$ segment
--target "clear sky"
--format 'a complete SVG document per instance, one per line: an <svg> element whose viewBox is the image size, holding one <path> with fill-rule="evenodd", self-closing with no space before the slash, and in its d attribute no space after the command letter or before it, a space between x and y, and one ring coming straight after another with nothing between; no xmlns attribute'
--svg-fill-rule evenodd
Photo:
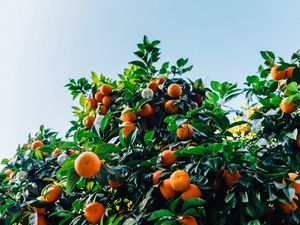
<svg viewBox="0 0 300 225"><path fill-rule="evenodd" d="M299 14L300 0L258 0L246 1L236 0L218 1L214 0L206 1L153 0L149 1L137 0L99 1L65 0L44 0L8 1L0 0L0 105L0 158L12 156L18 144L26 141L29 132L35 133L41 123L64 134L69 125L72 115L70 107L73 103L70 95L64 87L69 78L89 77L91 71L102 72L108 76L115 77L133 57L132 53L135 49L135 45L146 34L152 39L161 39L162 60L174 61L181 57L188 57L195 68L189 76L193 79L202 77L207 83L211 80L227 80L242 84L245 76L256 72L258 64L261 63L259 50L271 50L286 58L293 52L300 48L300 18Z"/></svg>

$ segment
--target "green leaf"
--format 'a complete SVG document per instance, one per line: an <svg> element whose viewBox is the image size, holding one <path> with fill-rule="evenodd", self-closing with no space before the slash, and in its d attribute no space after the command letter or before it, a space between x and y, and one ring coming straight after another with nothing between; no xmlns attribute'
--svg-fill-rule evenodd
<svg viewBox="0 0 300 225"><path fill-rule="evenodd" d="M147 132L144 137L144 139L145 143L149 146L152 144L153 138L155 134L155 132L156 131L152 130L148 132Z"/></svg>
<svg viewBox="0 0 300 225"><path fill-rule="evenodd" d="M70 172L69 176L68 174L66 189L67 193L70 194L76 185L80 178L80 176L76 173L74 169L73 168Z"/></svg>
<svg viewBox="0 0 300 225"><path fill-rule="evenodd" d="M221 84L217 81L211 81L211 86L214 91L219 92L222 90Z"/></svg>
<svg viewBox="0 0 300 225"><path fill-rule="evenodd" d="M111 119L112 113L113 112L108 112L110 113L107 113L104 117L101 122L101 130L104 131L109 123Z"/></svg>
<svg viewBox="0 0 300 225"><path fill-rule="evenodd" d="M188 209L194 207L192 208L198 207L204 204L205 202L206 201L200 198L191 198L186 200L185 200L182 206L182 211L184 211Z"/></svg>
<svg viewBox="0 0 300 225"><path fill-rule="evenodd" d="M248 221L247 225L260 225L260 224L259 220L253 220L249 222Z"/></svg>
<svg viewBox="0 0 300 225"><path fill-rule="evenodd" d="M160 209L162 210L158 210L152 213L151 215L148 219L148 221L150 221L163 217L170 217L174 215L170 212L171 211L164 209Z"/></svg>

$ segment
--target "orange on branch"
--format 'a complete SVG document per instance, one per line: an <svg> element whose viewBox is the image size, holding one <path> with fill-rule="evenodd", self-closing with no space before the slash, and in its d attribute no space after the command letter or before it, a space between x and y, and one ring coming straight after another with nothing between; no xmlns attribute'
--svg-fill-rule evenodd
<svg viewBox="0 0 300 225"><path fill-rule="evenodd" d="M45 214L46 212L46 207L40 207L42 208L34 207L33 206L34 211L38 213ZM45 200L43 196L40 196L36 199L41 202L45 202Z"/></svg>
<svg viewBox="0 0 300 225"><path fill-rule="evenodd" d="M299 175L296 173L288 173L289 179L290 180L294 182L294 183L291 184L292 187L294 187L295 191L296 194L300 194L300 176L298 180L299 183L295 182L296 179ZM285 180L283 180L282 183L286 184Z"/></svg>
<svg viewBox="0 0 300 225"><path fill-rule="evenodd" d="M293 113L297 109L294 103L294 101L290 101L287 103L286 104L287 98L286 98L282 99L282 100L280 104L280 108L282 111L283 112L287 114L289 114Z"/></svg>
<svg viewBox="0 0 300 225"><path fill-rule="evenodd" d="M278 65L274 65L271 69L271 72L270 73L273 79L275 80L279 80L284 79L286 75L285 76L285 71L278 71L278 67L279 67Z"/></svg>
<svg viewBox="0 0 300 225"><path fill-rule="evenodd" d="M97 91L94 96L95 100L100 103L101 103L104 96L102 95L100 91Z"/></svg>
<svg viewBox="0 0 300 225"><path fill-rule="evenodd" d="M131 121L131 122L136 120L137 118L136 113L132 110L133 109L128 107L126 108L122 111L120 119L123 121Z"/></svg>
<svg viewBox="0 0 300 225"><path fill-rule="evenodd" d="M103 84L100 88L100 93L104 96L109 96L112 92L112 87L108 84Z"/></svg>
<svg viewBox="0 0 300 225"><path fill-rule="evenodd" d="M163 84L166 80L166 78L165 77L161 77L157 79L156 82L159 86L160 85Z"/></svg>
<svg viewBox="0 0 300 225"><path fill-rule="evenodd" d="M44 214L40 214L39 212L38 216L38 220L37 225L47 225L48 223Z"/></svg>
<svg viewBox="0 0 300 225"><path fill-rule="evenodd" d="M174 172L173 172L170 177L170 184L171 186L175 191L182 192L186 191L190 186L190 179L189 175L186 171L182 170L178 170Z"/></svg>
<svg viewBox="0 0 300 225"><path fill-rule="evenodd" d="M123 127L122 130L122 134L125 138L126 137L134 130L135 130L136 127L135 124L130 121L125 121L120 125Z"/></svg>
<svg viewBox="0 0 300 225"><path fill-rule="evenodd" d="M31 149L34 150L39 148L45 144L41 141L39 140L35 141L31 144Z"/></svg>
<svg viewBox="0 0 300 225"><path fill-rule="evenodd" d="M171 187L170 183L170 179L166 179L160 184L159 188L162 195L166 200L175 198L177 196L177 192Z"/></svg>
<svg viewBox="0 0 300 225"><path fill-rule="evenodd" d="M193 216L189 215L185 215L181 217L178 221L185 225L198 225L197 221Z"/></svg>
<svg viewBox="0 0 300 225"><path fill-rule="evenodd" d="M189 188L183 192L181 196L183 200L186 200L190 198L198 198L202 196L202 193L200 188L194 184L190 184Z"/></svg>
<svg viewBox="0 0 300 225"><path fill-rule="evenodd" d="M100 171L101 163L99 158L95 153L91 152L84 152L80 154L75 161L74 166L75 170L79 176L86 178L90 178L94 176Z"/></svg>
<svg viewBox="0 0 300 225"><path fill-rule="evenodd" d="M229 172L231 171L225 170L224 169L223 176L224 180L227 187L231 187L235 182L241 178L240 172L238 170L233 173Z"/></svg>
<svg viewBox="0 0 300 225"><path fill-rule="evenodd" d="M172 150L164 150L161 154L161 161L162 165L168 166L172 165L176 160L178 158L174 155Z"/></svg>
<svg viewBox="0 0 300 225"><path fill-rule="evenodd" d="M101 115L105 116L109 110L109 107L106 105L100 105L98 109L100 115Z"/></svg>
<svg viewBox="0 0 300 225"><path fill-rule="evenodd" d="M186 140L190 139L193 135L194 132L192 127L188 124L182 124L181 127L178 128L176 132L177 137L181 140Z"/></svg>
<svg viewBox="0 0 300 225"><path fill-rule="evenodd" d="M174 102L176 101L170 100L169 100L165 102L164 107L166 112L170 114L175 114L177 113L179 109L179 105Z"/></svg>
<svg viewBox="0 0 300 225"><path fill-rule="evenodd" d="M183 92L181 87L179 86L181 85L175 84L171 84L168 88L167 90L167 94L171 97L173 98L177 98L182 95L182 91Z"/></svg>
<svg viewBox="0 0 300 225"><path fill-rule="evenodd" d="M281 208L284 213L288 214L295 211L296 209L297 211L298 206L296 202L293 199L291 204L284 203L282 202L278 202L279 207ZM294 199L297 199L298 201L298 197L295 195Z"/></svg>
<svg viewBox="0 0 300 225"><path fill-rule="evenodd" d="M108 96L104 96L102 100L102 103L107 106L110 106L112 103L112 101L110 97Z"/></svg>
<svg viewBox="0 0 300 225"><path fill-rule="evenodd" d="M104 215L105 211L105 208L103 204L99 202L94 202L89 204L84 208L83 212L85 219L90 223L94 224L98 224Z"/></svg>
<svg viewBox="0 0 300 225"><path fill-rule="evenodd" d="M83 125L87 128L91 128L92 127L95 120L95 117L92 115L87 115L89 116L85 116L83 120Z"/></svg>
<svg viewBox="0 0 300 225"><path fill-rule="evenodd" d="M162 174L163 170L156 170L152 175L152 181L154 185L158 184L159 182L159 176Z"/></svg>
<svg viewBox="0 0 300 225"><path fill-rule="evenodd" d="M139 115L144 118L150 116L153 112L153 110L150 104L149 103L145 103L147 104L144 104L141 108L139 112Z"/></svg>
<svg viewBox="0 0 300 225"><path fill-rule="evenodd" d="M295 69L295 67L289 67L289 68L285 70L285 74L286 78L290 78L289 79L293 77L293 73Z"/></svg>
<svg viewBox="0 0 300 225"><path fill-rule="evenodd" d="M44 202L51 203L57 201L60 197L62 193L62 188L57 185L53 183L54 184L51 184L45 187L42 192L42 196L44 197Z"/></svg>
<svg viewBox="0 0 300 225"><path fill-rule="evenodd" d="M93 98L88 98L86 101L86 107L90 110L95 110L97 107L97 101Z"/></svg>
<svg viewBox="0 0 300 225"><path fill-rule="evenodd" d="M152 81L148 83L147 88L151 89L154 93L158 91L159 90L158 85L155 81Z"/></svg>

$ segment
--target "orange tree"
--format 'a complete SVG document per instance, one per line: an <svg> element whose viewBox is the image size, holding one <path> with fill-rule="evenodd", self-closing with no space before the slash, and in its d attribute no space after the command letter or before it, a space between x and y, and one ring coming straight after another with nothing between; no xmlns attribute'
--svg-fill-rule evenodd
<svg viewBox="0 0 300 225"><path fill-rule="evenodd" d="M59 138L57 133L41 126L40 131L34 136L29 136L28 143L19 147L13 158L1 160L4 167L0 176L0 220L1 224L133 224L184 224L188 225L201 224L299 224L298 195L300 191L300 182L297 181L300 161L298 128L300 121L297 109L300 101L299 88L299 52L293 54L291 62L285 62L281 57L277 63L273 52L260 52L266 65L260 66L256 75L248 76L246 80L246 87L242 89L231 83L212 81L210 87L204 86L201 79L196 80L184 79L183 75L191 71L192 67L188 65L188 60L181 58L173 66L168 62L158 64L160 54L159 41L150 42L145 36L143 42L138 44L138 49L134 54L138 57L115 81L92 72L91 81L84 78L77 80L71 79L66 86L71 92L74 99L79 99L79 106L72 106L75 118L71 123L71 127L64 138ZM250 106L245 112L228 109L226 103L241 93L245 95ZM229 112L234 112L240 117L234 121L229 119Z"/></svg>

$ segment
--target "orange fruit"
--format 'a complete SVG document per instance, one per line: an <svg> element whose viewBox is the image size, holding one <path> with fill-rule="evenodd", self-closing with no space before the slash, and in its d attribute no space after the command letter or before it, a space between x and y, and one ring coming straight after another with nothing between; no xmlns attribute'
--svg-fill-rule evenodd
<svg viewBox="0 0 300 225"><path fill-rule="evenodd" d="M185 215L181 217L178 221L182 223L182 224L189 225L198 225L197 221L193 216L189 215Z"/></svg>
<svg viewBox="0 0 300 225"><path fill-rule="evenodd" d="M115 189L125 183L124 182L123 180L114 180L116 181L109 180L109 185L111 189Z"/></svg>
<svg viewBox="0 0 300 225"><path fill-rule="evenodd" d="M110 97L108 96L104 96L102 100L102 103L107 106L111 105L112 101Z"/></svg>
<svg viewBox="0 0 300 225"><path fill-rule="evenodd" d="M182 124L181 127L178 128L176 132L177 137L181 140L186 140L191 138L194 132L193 133L193 128L188 124Z"/></svg>
<svg viewBox="0 0 300 225"><path fill-rule="evenodd" d="M128 107L126 108L122 111L120 119L123 121L133 121L137 119L136 113L133 111L132 110L132 109Z"/></svg>
<svg viewBox="0 0 300 225"><path fill-rule="evenodd" d="M145 117L147 117L151 115L153 111L153 110L150 104L149 103L145 103L147 104L144 104L141 108L139 112L139 115L144 118Z"/></svg>
<svg viewBox="0 0 300 225"><path fill-rule="evenodd" d="M48 224L46 218L44 214L40 214L39 212L38 217L38 221L37 225L47 225Z"/></svg>
<svg viewBox="0 0 300 225"><path fill-rule="evenodd" d="M287 103L286 102L287 98L286 98L282 99L282 100L280 104L280 108L282 111L283 112L287 114L293 113L297 109L293 101L291 101Z"/></svg>
<svg viewBox="0 0 300 225"><path fill-rule="evenodd" d="M176 103L172 100L168 100L164 105L165 111L170 114L175 114L177 113L179 109L179 105L178 104L174 104Z"/></svg>
<svg viewBox="0 0 300 225"><path fill-rule="evenodd" d="M105 116L107 113L109 109L110 108L106 105L100 105L98 109L99 110L99 114Z"/></svg>
<svg viewBox="0 0 300 225"><path fill-rule="evenodd" d="M158 85L155 81L152 81L148 83L147 88L151 89L154 93L158 91L159 90Z"/></svg>
<svg viewBox="0 0 300 225"><path fill-rule="evenodd" d="M94 96L95 100L98 102L102 102L103 97L104 97L101 93L100 91L97 91Z"/></svg>
<svg viewBox="0 0 300 225"><path fill-rule="evenodd" d="M170 177L170 184L171 186L175 191L182 192L186 191L190 186L190 178L188 173L183 170L178 170L174 172L173 172Z"/></svg>
<svg viewBox="0 0 300 225"><path fill-rule="evenodd" d="M292 78L294 70L295 70L295 67L289 67L289 68L285 70L285 74L286 78Z"/></svg>
<svg viewBox="0 0 300 225"><path fill-rule="evenodd" d="M89 204L84 208L84 210L83 211L85 219L90 223L94 224L98 224L103 216L105 212L105 208L103 204L99 202L94 202Z"/></svg>
<svg viewBox="0 0 300 225"><path fill-rule="evenodd" d="M300 194L300 183L295 183L297 182L293 183L292 182L291 186L294 187L295 191L296 194ZM288 173L289 178L291 181L295 181L297 177L298 176L300 176L296 173ZM286 184L285 180L283 180L282 183ZM300 181L300 177L298 180L299 180L298 182Z"/></svg>
<svg viewBox="0 0 300 225"><path fill-rule="evenodd" d="M34 150L39 148L44 145L42 141L38 140L36 141L34 141L31 145L31 149Z"/></svg>
<svg viewBox="0 0 300 225"><path fill-rule="evenodd" d="M223 176L226 186L227 184L227 187L231 187L237 180L241 178L241 176L238 170L233 173L229 172L231 171L225 170L224 169Z"/></svg>
<svg viewBox="0 0 300 225"><path fill-rule="evenodd" d="M295 211L298 207L295 201L293 200L292 199L292 204L282 203L284 202L278 202L279 207L283 210L284 213L288 214ZM295 195L294 199L297 199L298 201L298 197Z"/></svg>
<svg viewBox="0 0 300 225"><path fill-rule="evenodd" d="M136 127L135 124L130 121L125 121L120 125L123 127L122 130L122 134L125 138L126 137L134 130L135 130Z"/></svg>
<svg viewBox="0 0 300 225"><path fill-rule="evenodd" d="M38 213L45 214L46 212L46 207L39 208L37 207L33 207L34 211ZM36 199L42 202L45 202L45 200L43 196L40 196Z"/></svg>
<svg viewBox="0 0 300 225"><path fill-rule="evenodd" d="M86 107L90 110L95 110L97 107L97 103L95 99L93 98L88 98L86 101Z"/></svg>
<svg viewBox="0 0 300 225"><path fill-rule="evenodd" d="M100 88L100 93L104 96L109 96L112 92L112 87L108 84L103 84Z"/></svg>
<svg viewBox="0 0 300 225"><path fill-rule="evenodd" d="M69 149L68 155L71 156L75 154L80 154L80 152L78 151L72 150L74 149Z"/></svg>
<svg viewBox="0 0 300 225"><path fill-rule="evenodd" d="M55 148L51 155L53 157L57 156L58 155L63 152L63 149L57 148Z"/></svg>
<svg viewBox="0 0 300 225"><path fill-rule="evenodd" d="M182 91L183 92L181 87L177 84L173 84L169 85L169 86L167 90L167 93L170 97L175 98L177 98L182 95Z"/></svg>
<svg viewBox="0 0 300 225"><path fill-rule="evenodd" d="M45 187L42 192L42 196L44 197L44 202L51 203L56 201L60 198L62 191L62 189L57 185L53 183L54 184L51 184Z"/></svg>
<svg viewBox="0 0 300 225"><path fill-rule="evenodd" d="M199 187L194 184L190 184L189 188L185 191L183 192L181 196L183 200L186 200L190 198L198 198L202 196L202 193Z"/></svg>
<svg viewBox="0 0 300 225"><path fill-rule="evenodd" d="M163 170L157 170L153 173L152 177L152 181L154 185L158 184L159 182L159 176L162 174Z"/></svg>
<svg viewBox="0 0 300 225"><path fill-rule="evenodd" d="M166 80L166 78L165 77L161 77L157 79L156 82L159 86L160 85L163 84Z"/></svg>
<svg viewBox="0 0 300 225"><path fill-rule="evenodd" d="M161 161L162 165L168 166L173 164L176 160L178 158L174 155L172 150L164 150L161 154Z"/></svg>
<svg viewBox="0 0 300 225"><path fill-rule="evenodd" d="M92 127L95 120L95 117L92 115L87 115L89 116L85 116L83 120L83 125L87 128L91 128Z"/></svg>
<svg viewBox="0 0 300 225"><path fill-rule="evenodd" d="M166 200L174 198L178 195L177 194L173 188L171 187L170 183L170 179L166 179L160 184L159 188L162 195Z"/></svg>
<svg viewBox="0 0 300 225"><path fill-rule="evenodd" d="M284 79L286 75L285 76L285 71L278 71L278 67L279 67L278 65L274 65L271 69L271 72L270 72L273 79L275 80L279 80Z"/></svg>
<svg viewBox="0 0 300 225"><path fill-rule="evenodd" d="M11 169L7 169L3 172L7 174L7 177L10 177L13 172Z"/></svg>
<svg viewBox="0 0 300 225"><path fill-rule="evenodd" d="M84 152L80 154L75 161L74 168L78 175L85 178L90 178L94 176L100 171L101 163L98 156L95 153L91 152Z"/></svg>

